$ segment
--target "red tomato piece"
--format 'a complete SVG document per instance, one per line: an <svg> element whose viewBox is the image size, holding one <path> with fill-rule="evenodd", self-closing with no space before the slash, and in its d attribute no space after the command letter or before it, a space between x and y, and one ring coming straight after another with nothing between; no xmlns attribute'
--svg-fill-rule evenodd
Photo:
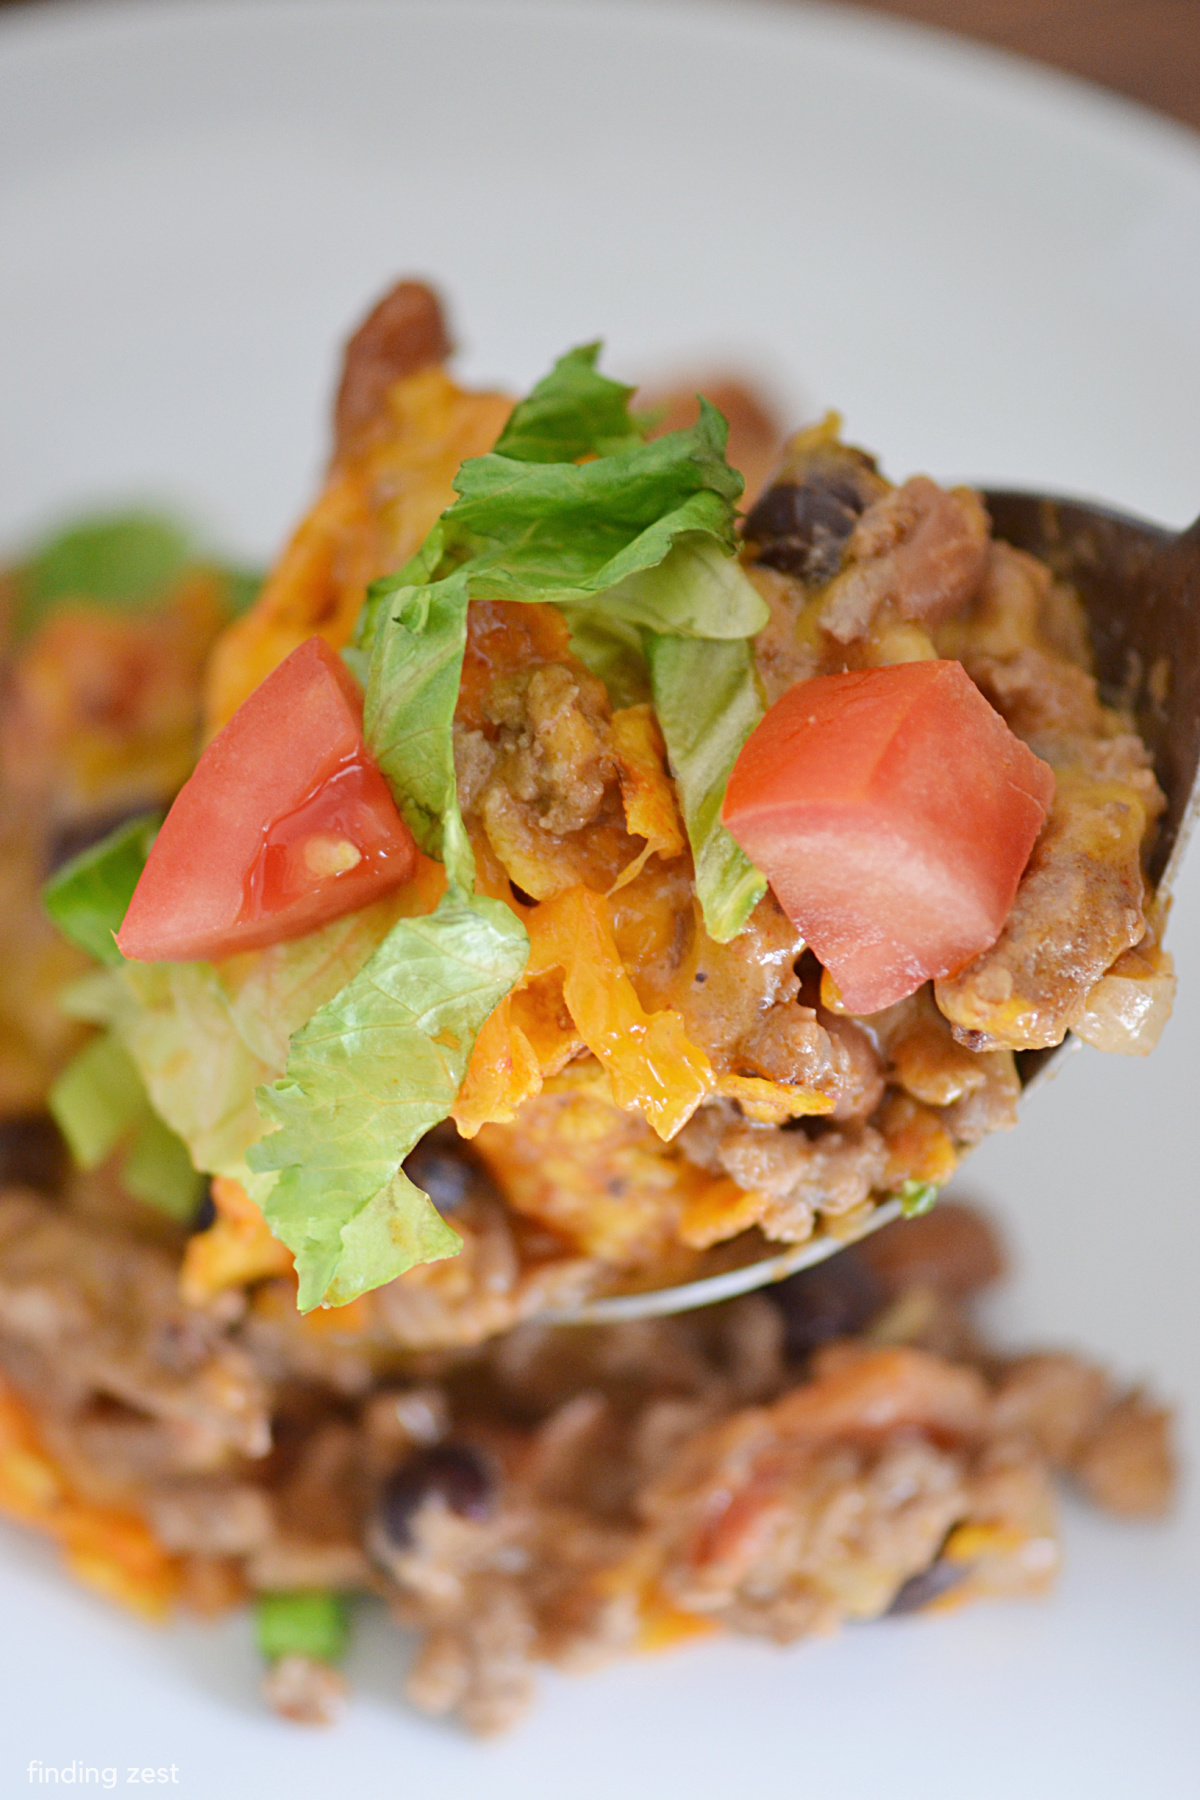
<svg viewBox="0 0 1200 1800"><path fill-rule="evenodd" d="M767 877L783 908L834 979L848 1011L868 1015L912 993L928 979L951 973L996 941L1054 793L1054 773L1013 734L956 661L930 660L820 677L796 684L771 708L747 741L730 776L722 817L733 837Z"/></svg>
<svg viewBox="0 0 1200 1800"><path fill-rule="evenodd" d="M204 752L163 822L116 939L122 954L134 960L214 960L297 936L364 905L409 878L417 865L416 845L362 739L362 694L344 662L316 635L300 646L255 689Z"/></svg>

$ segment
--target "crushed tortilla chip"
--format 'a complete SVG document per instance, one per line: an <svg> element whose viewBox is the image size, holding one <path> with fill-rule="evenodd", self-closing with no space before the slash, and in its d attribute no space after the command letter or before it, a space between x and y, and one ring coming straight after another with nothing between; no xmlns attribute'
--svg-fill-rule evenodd
<svg viewBox="0 0 1200 1800"><path fill-rule="evenodd" d="M664 1144L637 1110L623 1111L613 1105L607 1074L589 1058L577 1064L523 1106L519 1130L485 1123L474 1140L477 1153L513 1211L537 1220L585 1252L619 1268L653 1265L657 1271L686 1278L696 1257L679 1243L678 1227L683 1210L692 1198L712 1185L712 1177L687 1162L675 1147Z"/></svg>
<svg viewBox="0 0 1200 1800"><path fill-rule="evenodd" d="M703 1249L724 1241L757 1224L771 1203L769 1196L753 1190L743 1190L729 1176L714 1180L687 1199L680 1218L678 1234L682 1242L695 1249Z"/></svg>
<svg viewBox="0 0 1200 1800"><path fill-rule="evenodd" d="M644 848L620 875L613 890L621 888L637 876L653 853L668 861L682 854L685 840L674 791L667 769L665 746L652 706L643 703L614 712L611 721L611 742L617 765L627 830L631 836L645 838Z"/></svg>

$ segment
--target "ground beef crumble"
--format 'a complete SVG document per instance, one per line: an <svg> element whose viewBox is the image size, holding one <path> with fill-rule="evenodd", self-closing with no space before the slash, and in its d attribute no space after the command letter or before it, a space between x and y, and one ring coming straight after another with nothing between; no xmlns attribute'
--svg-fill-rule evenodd
<svg viewBox="0 0 1200 1800"><path fill-rule="evenodd" d="M182 1602L207 1613L259 1591L322 1588L375 1594L420 1642L405 1688L410 1703L486 1735L510 1727L533 1703L539 1664L581 1672L623 1654L725 1631L785 1643L887 1613L1044 1591L1059 1565L1052 1476L1067 1477L1093 1502L1123 1517L1156 1517L1168 1506L1173 1478L1168 1414L1084 1360L1057 1350L1007 1359L979 1341L971 1298L1003 1269L1001 1249L981 1215L957 1203L891 1227L771 1290L691 1314L583 1329L529 1322L476 1348L400 1352L364 1336L355 1371L295 1348L327 1337L321 1318L296 1324L290 1342L264 1335L258 1306L210 1313L180 1306L167 1250L103 1228L67 1203L12 1192L0 1204L5 1250L0 1306L0 1365L47 1449L76 1484L140 1516L179 1569ZM267 1704L301 1724L332 1723L346 1700L341 1675L317 1658L281 1657L263 1682ZM692 1154L735 1157L737 1139L713 1132Z"/></svg>

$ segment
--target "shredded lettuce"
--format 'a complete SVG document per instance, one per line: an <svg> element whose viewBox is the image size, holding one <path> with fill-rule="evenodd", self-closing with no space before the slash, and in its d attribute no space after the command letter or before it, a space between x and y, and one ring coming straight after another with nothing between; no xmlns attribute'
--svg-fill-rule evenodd
<svg viewBox="0 0 1200 1800"><path fill-rule="evenodd" d="M615 613L622 609L612 593L628 577L659 565L681 535L693 532L710 536L733 554L733 506L743 483L723 458L727 428L720 414L704 401L695 426L585 463L523 463L496 451L464 463L454 483L459 497L443 516L444 551L468 563L472 597L524 601L587 602L600 593L608 594Z"/></svg>
<svg viewBox="0 0 1200 1800"><path fill-rule="evenodd" d="M131 1139L121 1174L135 1196L183 1221L192 1216L204 1179L197 1170L240 1175L244 1149L263 1128L253 1101L254 1087L268 1072L238 1036L214 971L204 964L137 964L123 960L114 940L162 818L156 812L129 822L64 866L43 889L43 905L64 933L106 967L70 987L61 998L65 1011L108 1029L85 1047L54 1083L48 1103L80 1167L95 1168L125 1139Z"/></svg>
<svg viewBox="0 0 1200 1800"><path fill-rule="evenodd" d="M385 896L357 912L347 914L304 936L226 960L215 966L215 975L228 1004L230 1016L241 1039L262 1062L281 1073L285 1065L291 1036L356 976L406 910L412 910L412 896L402 890Z"/></svg>
<svg viewBox="0 0 1200 1800"><path fill-rule="evenodd" d="M420 848L445 864L448 880L470 894L474 879L474 860L457 800L452 728L467 637L468 589L466 572L461 570L428 585L404 585L392 591L373 648L364 706L364 735Z"/></svg>
<svg viewBox="0 0 1200 1800"><path fill-rule="evenodd" d="M643 441L644 433L628 411L635 390L600 374L595 366L602 346L599 341L573 349L558 359L552 370L515 409L493 450L521 462L571 463L587 455L605 456Z"/></svg>
<svg viewBox="0 0 1200 1800"><path fill-rule="evenodd" d="M596 371L597 344L569 351L518 406L492 452L464 462L453 484L458 495L416 557L397 575L375 584L356 636L359 648L370 651L390 598L465 573L471 597L593 606L602 595L602 610L613 618L703 637L738 637L762 628L768 609L737 565L733 509L744 484L725 459L726 421L706 400L694 425L648 443L628 408L631 390ZM680 550L667 573L648 578L678 545Z"/></svg>
<svg viewBox="0 0 1200 1800"><path fill-rule="evenodd" d="M245 1160L247 1150L268 1128L255 1102L255 1090L283 1075L291 1036L356 976L390 930L400 910L398 896L389 897L301 938L215 964L123 962L119 969L94 973L67 990L62 1003L72 1015L110 1028L135 1065L157 1113L186 1145L197 1168L238 1179L261 1205L276 1178L252 1173Z"/></svg>
<svg viewBox="0 0 1200 1800"><path fill-rule="evenodd" d="M569 616L570 648L582 663L604 683L614 710L650 700L652 696L642 634L638 627L607 615L600 608L572 607Z"/></svg>
<svg viewBox="0 0 1200 1800"><path fill-rule="evenodd" d="M735 556L729 555L715 539L700 533L683 533L661 563L629 577L601 596L590 613L657 632L711 640L745 639L759 631L768 622L769 610ZM575 612L574 606L568 612L569 621Z"/></svg>
<svg viewBox="0 0 1200 1800"><path fill-rule="evenodd" d="M155 1113L137 1067L113 1033L105 1033L93 1039L56 1079L47 1102L78 1166L93 1170L127 1140L121 1174L130 1193L182 1222L191 1217L199 1200L204 1179L196 1170L181 1139Z"/></svg>
<svg viewBox="0 0 1200 1800"><path fill-rule="evenodd" d="M720 815L729 775L743 744L763 714L751 647L746 640L703 643L694 638L649 634L648 644L654 701L694 858L696 888L708 934L720 943L736 937L766 889L766 879L748 859L722 824Z"/></svg>
<svg viewBox="0 0 1200 1800"><path fill-rule="evenodd" d="M248 1151L249 1164L258 1172L279 1172L265 1209L273 1231L295 1252L301 1308L342 1304L415 1265L456 1253L462 1242L400 1166L408 1152L431 1127L450 1113L482 1022L519 978L529 952L525 930L507 906L452 888L432 914L398 922L360 974L293 1037L284 1079L259 1092L259 1107L278 1128Z"/></svg>
<svg viewBox="0 0 1200 1800"><path fill-rule="evenodd" d="M182 1141L153 1110L148 1110L134 1137L122 1167L123 1184L132 1195L182 1223L189 1221L196 1212L205 1186L204 1176L196 1170Z"/></svg>
<svg viewBox="0 0 1200 1800"><path fill-rule="evenodd" d="M289 1655L299 1655L332 1664L339 1662L345 1653L349 1635L348 1607L343 1596L329 1590L309 1589L305 1590L280 1590L260 1594L255 1603L255 1633L259 1652L266 1661L273 1662Z"/></svg>
<svg viewBox="0 0 1200 1800"><path fill-rule="evenodd" d="M144 1083L158 1117L202 1169L241 1180L296 1258L301 1307L342 1304L420 1263L456 1253L460 1239L403 1171L408 1150L452 1109L480 1026L519 978L529 951L524 926L508 907L474 893L474 859L457 800L452 736L471 598L558 604L582 655L631 698L653 690L678 781L709 931L724 938L738 930L764 885L718 822L725 777L760 708L746 639L766 622L766 607L735 559L734 511L742 480L725 461L726 422L703 400L696 425L650 442L629 410L631 390L598 373L593 344L568 353L515 411L492 452L464 463L455 482L457 497L408 566L371 589L348 658L365 681L364 736L422 849L445 864L448 889L433 913L409 918L385 901L301 939L217 965L123 963L112 944L157 822L144 820L64 872L46 903L65 930L109 967L75 988L73 1010L107 1026ZM172 1158L165 1138L130 1163L165 1168Z"/></svg>
<svg viewBox="0 0 1200 1800"><path fill-rule="evenodd" d="M74 1016L108 1027L135 1065L157 1114L184 1141L195 1165L202 1170L243 1180L248 1174L244 1153L265 1129L254 1102L256 1086L280 1073L256 1056L236 1029L227 995L212 965L126 962L119 970L100 972L75 984L63 997L63 1005ZM252 1197L262 1200L261 1187Z"/></svg>
<svg viewBox="0 0 1200 1800"><path fill-rule="evenodd" d="M65 1139L77 1166L86 1169L97 1168L138 1121L148 1106L146 1091L135 1064L114 1036L106 1032L92 1039L57 1077L48 1096L48 1106Z"/></svg>
<svg viewBox="0 0 1200 1800"><path fill-rule="evenodd" d="M937 1201L939 1193L937 1185L932 1182L910 1179L904 1182L898 1191L902 1215L906 1218L919 1217L931 1210Z"/></svg>
<svg viewBox="0 0 1200 1800"><path fill-rule="evenodd" d="M83 600L102 606L134 611L158 603L189 567L210 569L222 578L229 613L236 616L249 605L261 582L260 574L210 561L198 550L190 528L171 516L137 509L86 516L71 522L43 540L13 572L16 591L16 621L18 632L30 631L57 602Z"/></svg>
<svg viewBox="0 0 1200 1800"><path fill-rule="evenodd" d="M118 513L90 515L72 522L40 544L18 571L18 583L26 607L39 611L55 600L83 598L124 607L155 599L184 569L192 552L191 534L177 519L137 510Z"/></svg>
<svg viewBox="0 0 1200 1800"><path fill-rule="evenodd" d="M241 1181L283 1239L291 1244L288 1199L295 1177L276 1173L291 1141L282 1131L272 1136L271 1155L256 1167L247 1153L280 1118L272 1109L273 1084L286 1075L282 1087L319 1105L328 1088L325 1051L306 1057L303 1027L316 1017L328 1031L334 1002L353 1007L358 979L383 944L396 964L405 964L417 1005L425 993L432 1031L449 1033L455 1041L434 1046L434 1074L396 1043L391 1099L431 1122L448 1114L481 1020L518 975L525 958L524 932L508 909L474 900L472 907L499 914L491 934L518 939L516 961L500 959L496 994L486 983L473 1003L459 957L460 1019L435 970L440 956L453 968L453 945L436 941L445 918L414 919L414 928L429 927L435 948L417 951L395 929L406 898L397 893L301 938L213 965L198 962L146 964L122 961L75 984L63 1001L73 1015L110 1028L95 1054L109 1074L109 1099L91 1081L91 1118L79 1106L80 1082L75 1082L75 1111L94 1142L107 1131L98 1161L134 1123L138 1127L123 1173L132 1190L164 1207L175 1192L177 1217L191 1210L199 1180L192 1166ZM386 1214L413 1252L403 1266L457 1249L458 1237L443 1226L427 1200L401 1176L391 1183L392 1215L382 1195L364 1217L343 1219L352 1250L363 1239L362 1265L379 1271L364 1284L371 1287L399 1272L395 1252L370 1240L370 1227ZM350 1152L359 1155L367 1137L390 1144L383 1119L368 1124ZM477 952L486 961L489 937L476 918ZM123 1112L113 1103L125 1074L128 1104ZM397 1021L383 1009L374 1022L382 1033ZM309 1266L301 1254L298 1269L304 1280ZM444 1097L458 1059L463 1066ZM439 999L446 1016L435 1020Z"/></svg>
<svg viewBox="0 0 1200 1800"><path fill-rule="evenodd" d="M449 877L469 893L474 868L455 793L452 728L472 597L553 603L562 606L584 658L627 693L637 691L643 633L740 644L766 623L768 610L735 558L734 503L742 491L741 477L725 462L726 423L705 400L695 425L647 443L628 409L631 390L597 373L597 346L591 344L568 353L516 409L492 453L464 463L454 483L458 495L418 554L396 577L375 584L358 630L359 653L369 654L364 723L365 736L422 848L445 861ZM707 836L692 845L698 860L715 861Z"/></svg>
<svg viewBox="0 0 1200 1800"><path fill-rule="evenodd" d="M42 888L43 907L65 936L101 963L117 967L123 960L114 940L164 815L155 811L130 820L62 866Z"/></svg>
<svg viewBox="0 0 1200 1800"><path fill-rule="evenodd" d="M427 916L398 920L395 896L296 940L219 964L126 963L83 979L65 997L73 1015L109 1026L147 1089L158 1117L184 1142L196 1167L239 1180L263 1210L273 1230L296 1254L301 1306L341 1303L420 1262L455 1253L460 1242L399 1165L418 1138L451 1110L481 1022L518 978L528 953L524 930L508 907L460 894ZM152 1146L135 1144L125 1175L141 1176Z"/></svg>

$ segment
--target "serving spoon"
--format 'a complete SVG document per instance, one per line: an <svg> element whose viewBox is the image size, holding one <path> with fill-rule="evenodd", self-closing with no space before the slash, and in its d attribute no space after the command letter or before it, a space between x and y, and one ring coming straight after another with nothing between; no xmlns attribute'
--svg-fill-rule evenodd
<svg viewBox="0 0 1200 1800"><path fill-rule="evenodd" d="M1148 863L1147 875L1159 895L1168 898L1200 803L1197 780L1200 763L1200 519L1179 534L1106 508L1054 496L1005 490L983 491L995 537L1036 556L1077 590L1087 615L1095 668L1103 698L1132 712L1167 801ZM769 1284L826 1259L840 1249L901 1216L901 1201L893 1198L880 1204L851 1235L827 1229L800 1245L766 1254L737 1240L710 1253L711 1273L665 1288L605 1295L539 1315L548 1322L586 1324L643 1318L702 1307ZM1024 1093L1043 1082L1056 1060L1079 1044L1070 1034L1060 1047L1017 1054Z"/></svg>

